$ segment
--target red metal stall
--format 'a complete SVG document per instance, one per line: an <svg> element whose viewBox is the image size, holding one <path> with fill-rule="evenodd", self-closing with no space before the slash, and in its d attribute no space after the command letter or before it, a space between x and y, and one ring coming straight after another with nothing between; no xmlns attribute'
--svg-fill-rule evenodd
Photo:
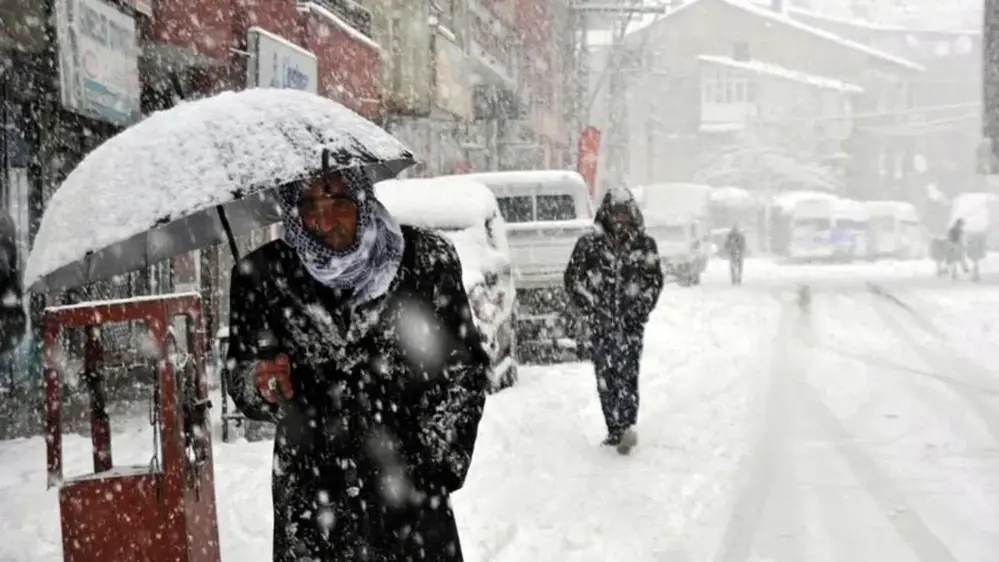
<svg viewBox="0 0 999 562"><path fill-rule="evenodd" d="M64 559L68 562L218 562L220 558L214 485L211 432L205 375L205 346L200 298L192 293L83 304L47 309L44 318L44 352L47 458L49 485L59 487ZM155 351L152 359L154 392L152 419L154 434L153 462L139 466L114 466L112 454L112 435L103 386L105 355L101 334L102 325L133 322L143 325ZM94 473L63 479L62 419L64 347L63 332L74 329L86 329L83 377L89 396ZM179 319L186 328L178 335L173 327Z"/></svg>

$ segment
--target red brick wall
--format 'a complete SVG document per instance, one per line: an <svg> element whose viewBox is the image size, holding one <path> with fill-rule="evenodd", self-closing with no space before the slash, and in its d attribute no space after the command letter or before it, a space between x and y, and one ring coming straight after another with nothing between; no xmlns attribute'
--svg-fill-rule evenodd
<svg viewBox="0 0 999 562"><path fill-rule="evenodd" d="M310 12L302 15L303 46L315 53L318 59L319 81L319 94L337 101L367 118L374 118L378 116L380 104L380 52L363 41L356 39L336 24L323 17Z"/></svg>
<svg viewBox="0 0 999 562"><path fill-rule="evenodd" d="M235 2L227 0L216 2L205 2L201 0L160 0L154 3L154 16L149 27L148 40L155 42L159 42L192 48L198 54L214 58L224 59L229 57L229 48L233 46L235 37L233 20L236 13Z"/></svg>
<svg viewBox="0 0 999 562"><path fill-rule="evenodd" d="M516 25L520 39L524 47L523 54L532 56L532 47L544 46L550 40L551 26L551 19L549 11L549 3L562 0L516 0Z"/></svg>
<svg viewBox="0 0 999 562"><path fill-rule="evenodd" d="M196 53L221 60L228 60L232 55L230 49L243 44L248 27L257 26L292 40L297 32L297 19L295 1L253 0L157 0L154 4L154 16L149 25L149 40L192 48Z"/></svg>
<svg viewBox="0 0 999 562"><path fill-rule="evenodd" d="M336 100L370 119L378 116L380 102L380 52L327 19L313 12L299 13L293 0L218 0L214 2L202 0L160 0L155 3L155 16L148 29L148 40L186 47L201 55L232 63L243 62L235 58L231 49L245 46L246 30L256 26L283 37L315 53L317 57L319 75L318 94ZM198 92L211 93L228 86L225 80L228 69L218 68L213 71L196 73ZM229 68L239 74L237 64Z"/></svg>

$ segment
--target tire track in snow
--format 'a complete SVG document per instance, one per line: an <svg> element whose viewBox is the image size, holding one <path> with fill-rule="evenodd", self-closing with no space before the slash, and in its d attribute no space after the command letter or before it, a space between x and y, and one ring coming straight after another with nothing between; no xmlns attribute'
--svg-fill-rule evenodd
<svg viewBox="0 0 999 562"><path fill-rule="evenodd" d="M977 364L953 350L941 345L935 350L918 341L911 328L899 319L896 312L886 309L886 303L891 302L901 310L908 311L916 326L941 344L948 339L935 325L918 314L917 310L904 301L881 288L876 286L871 288L873 294L886 300L880 303L875 302L874 307L887 326L891 328L894 334L919 356L930 368L934 374L932 378L944 384L977 414L994 440L999 444L999 418L985 399L986 396L994 395L996 391L992 377ZM963 373L962 377L955 373Z"/></svg>
<svg viewBox="0 0 999 562"><path fill-rule="evenodd" d="M890 476L855 442L854 438L811 385L803 383L797 394L811 414L820 424L841 457L846 463L858 481L865 489L891 523L900 539L909 547L919 560L926 562L959 562L954 554L929 528L921 518L908 504L903 493L896 489Z"/></svg>
<svg viewBox="0 0 999 562"><path fill-rule="evenodd" d="M721 545L714 558L715 562L745 562L752 555L755 541L764 521L769 502L775 495L777 476L782 468L781 457L786 456L787 442L786 429L789 410L789 394L792 364L787 360L794 332L805 319L789 301L777 300L782 308L771 359L771 378L764 401L765 417L761 434L754 452L742 460L738 473L749 475L747 480L743 482L722 538ZM780 541L777 560L801 561L800 550L793 533L787 541ZM790 492L785 488L779 497L783 500L778 505L784 523L792 523L794 507ZM783 469L788 469L789 463L783 463Z"/></svg>
<svg viewBox="0 0 999 562"><path fill-rule="evenodd" d="M827 436L835 451L895 530L898 537L922 562L957 562L956 557L908 505L904 496L892 483L892 478L862 448L840 420L824 401L820 392L803 379L792 376L795 368L804 369L803 363L794 357L815 343L809 324L810 313L807 309L800 315L791 307L785 306L774 350L774 369L767 399L767 417L762 437L755 454L744 460L750 477L736 503L715 562L744 562L751 559L757 534L764 523L768 501L784 492L782 510L778 515L779 527L789 529L802 523L794 517L798 507L791 490L774 486L776 473L775 461L779 461L783 452L785 460L792 461L780 442L787 442L786 428L791 414L785 401L793 397L803 412L807 411L821 433ZM768 555L774 560L794 562L806 559L793 531L788 540L772 545L778 549ZM801 350L794 351L793 345L801 346Z"/></svg>
<svg viewBox="0 0 999 562"><path fill-rule="evenodd" d="M919 515L909 504L904 493L895 486L889 473L865 452L855 437L822 398L821 392L805 380L801 380L796 392L804 408L819 425L855 477L894 528L897 535L919 560L927 562L958 562L957 558L945 543L933 533ZM810 339L815 337L809 332ZM846 298L857 298L851 295Z"/></svg>

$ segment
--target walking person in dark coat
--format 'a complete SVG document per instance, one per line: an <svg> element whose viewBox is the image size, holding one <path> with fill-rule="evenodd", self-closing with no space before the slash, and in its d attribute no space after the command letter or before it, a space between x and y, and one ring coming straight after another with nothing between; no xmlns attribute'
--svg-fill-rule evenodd
<svg viewBox="0 0 999 562"><path fill-rule="evenodd" d="M738 225L734 225L726 237L724 248L725 252L729 259L731 280L732 284L742 285L742 275L746 245L745 237Z"/></svg>
<svg viewBox="0 0 999 562"><path fill-rule="evenodd" d="M483 412L489 360L472 320L457 253L449 241L429 231L399 225L375 198L372 184L363 173L349 170L281 188L277 194L283 210L284 238L261 247L234 266L231 290L231 334L226 373L233 402L247 418L277 423L272 484L274 512L273 560L277 562L320 561L462 561L462 553L449 495L462 487L472 459L478 425Z"/></svg>
<svg viewBox="0 0 999 562"><path fill-rule="evenodd" d="M564 275L565 288L573 304L589 325L592 342L592 355L600 400L608 432L604 445L617 446L620 453L627 453L638 442L634 427L637 422L639 402L639 367L643 348L645 327L662 291L664 279L657 246L654 240L645 233L643 215L629 190L607 192L596 215L596 231L584 236L577 242Z"/></svg>
<svg viewBox="0 0 999 562"><path fill-rule="evenodd" d="M969 273L970 269L967 262L966 255L964 225L964 219L958 218L948 231L949 252L948 253L948 262L953 278L957 279L957 272L954 264L959 264L965 273Z"/></svg>

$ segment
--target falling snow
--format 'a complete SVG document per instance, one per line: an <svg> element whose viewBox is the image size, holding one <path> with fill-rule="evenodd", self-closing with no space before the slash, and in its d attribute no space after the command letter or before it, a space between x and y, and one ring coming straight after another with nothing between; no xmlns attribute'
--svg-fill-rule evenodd
<svg viewBox="0 0 999 562"><path fill-rule="evenodd" d="M999 280L999 123L997 58L998 10L989 1L700 0L584 3L567 0L246 2L62 0L6 3L0 28L0 490L0 562L147 558L150 552L196 551L206 560L668 561L859 560L993 561L999 548L999 368L993 287ZM316 251L365 278L379 262L387 291L357 304L357 290L314 275L301 256ZM380 223L402 232L403 246L357 244L381 207ZM286 228L273 188L307 187L284 206L307 227L301 237ZM345 197L333 171L356 168ZM191 533L178 535L163 525L185 517ZM745 250L730 252L736 224Z"/></svg>

